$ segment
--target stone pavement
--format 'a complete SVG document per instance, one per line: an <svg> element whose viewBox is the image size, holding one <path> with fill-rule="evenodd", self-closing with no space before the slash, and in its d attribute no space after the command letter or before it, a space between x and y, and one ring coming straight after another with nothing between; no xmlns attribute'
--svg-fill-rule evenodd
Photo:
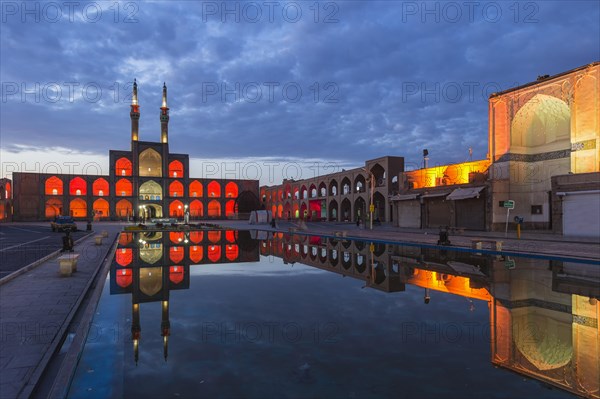
<svg viewBox="0 0 600 399"><path fill-rule="evenodd" d="M452 247L471 248L472 240L479 239L489 239L503 241L503 251L514 252L525 254L546 255L587 259L600 260L600 242L592 238L570 238L546 232L539 232L527 231L523 232L520 239L516 239L516 232L510 230L507 237L501 232L466 231L461 233L450 233L450 239ZM405 243L436 245L439 237L439 229L408 229L395 227L388 225L374 226L373 230L358 227L353 223L312 222L306 224L308 230L299 232L307 234L324 235L332 235L336 232L346 232L348 238L360 238ZM289 228L295 228L299 225L295 222L277 221L277 229L273 229L268 225L250 225L245 221L228 221L214 222L224 227L289 232Z"/></svg>
<svg viewBox="0 0 600 399"><path fill-rule="evenodd" d="M93 280L113 246L117 233L123 227L118 224L94 224L94 233L75 246L75 252L80 254L76 272L70 277L63 277L59 275L56 257L50 259L0 286L0 398L24 398L29 397L50 359L62 343L69 324ZM95 245L94 238L103 229L109 233L100 247Z"/></svg>

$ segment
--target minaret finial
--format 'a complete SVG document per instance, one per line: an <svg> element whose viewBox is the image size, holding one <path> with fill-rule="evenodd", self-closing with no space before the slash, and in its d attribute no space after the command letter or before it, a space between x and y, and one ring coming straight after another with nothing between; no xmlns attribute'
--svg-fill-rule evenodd
<svg viewBox="0 0 600 399"><path fill-rule="evenodd" d="M162 102L162 108L167 108L167 89L165 81L163 84Z"/></svg>

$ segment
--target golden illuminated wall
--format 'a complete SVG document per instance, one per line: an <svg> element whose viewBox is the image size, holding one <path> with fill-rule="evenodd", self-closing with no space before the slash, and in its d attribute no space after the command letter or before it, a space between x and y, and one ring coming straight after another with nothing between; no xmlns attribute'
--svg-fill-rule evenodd
<svg viewBox="0 0 600 399"><path fill-rule="evenodd" d="M513 214L524 217L525 227L549 229L551 212L548 193L551 189L552 176L600 171L600 95L599 91L600 73L600 63L596 63L489 97L489 152L493 164L490 168L490 177L493 181L493 204L510 199L515 201L516 206ZM502 228L507 211L495 205L492 217L492 229Z"/></svg>
<svg viewBox="0 0 600 399"><path fill-rule="evenodd" d="M489 101L489 151L494 161L520 160L537 161L563 158L566 172L576 173L595 172L600 171L599 97L600 63L594 63L582 68L501 94L491 97ZM511 156L509 154L524 155L538 155L537 157Z"/></svg>
<svg viewBox="0 0 600 399"><path fill-rule="evenodd" d="M487 160L480 160L476 161L455 164L445 165L401 173L400 174L400 181L406 181L412 184L412 188L423 188L457 184L464 184L469 183L469 178L474 173L485 173L491 163Z"/></svg>

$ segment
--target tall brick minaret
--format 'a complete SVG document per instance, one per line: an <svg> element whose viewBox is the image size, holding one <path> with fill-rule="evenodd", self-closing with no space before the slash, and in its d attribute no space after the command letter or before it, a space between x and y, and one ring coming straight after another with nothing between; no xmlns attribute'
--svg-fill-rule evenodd
<svg viewBox="0 0 600 399"><path fill-rule="evenodd" d="M162 103L160 116L161 126L161 143L165 144L168 143L168 131L169 113L169 109L167 106L167 90L166 83L164 83L163 86Z"/></svg>
<svg viewBox="0 0 600 399"><path fill-rule="evenodd" d="M131 121L131 138L132 142L138 141L139 135L139 123L140 115L138 102L137 85L136 79L134 78L132 99L130 115Z"/></svg>

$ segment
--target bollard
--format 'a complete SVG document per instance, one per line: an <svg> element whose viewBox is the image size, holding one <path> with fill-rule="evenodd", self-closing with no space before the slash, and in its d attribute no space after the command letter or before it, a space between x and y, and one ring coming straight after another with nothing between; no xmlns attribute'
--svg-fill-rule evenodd
<svg viewBox="0 0 600 399"><path fill-rule="evenodd" d="M86 231L92 231L92 225L91 221L89 221L87 222Z"/></svg>

